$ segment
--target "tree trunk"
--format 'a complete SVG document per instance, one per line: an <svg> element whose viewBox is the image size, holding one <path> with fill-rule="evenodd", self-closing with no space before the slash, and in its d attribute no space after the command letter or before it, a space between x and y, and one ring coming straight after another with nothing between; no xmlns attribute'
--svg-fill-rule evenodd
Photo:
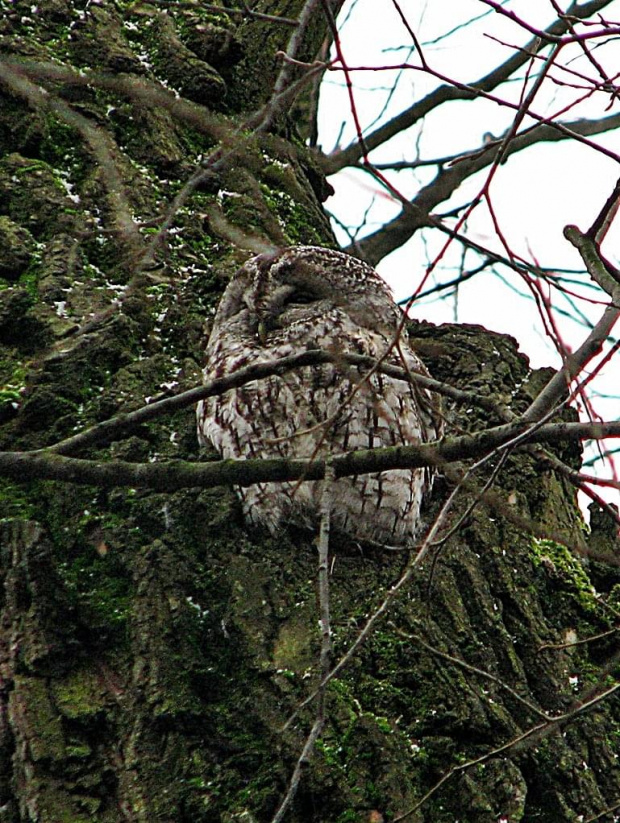
<svg viewBox="0 0 620 823"><path fill-rule="evenodd" d="M234 18L186 4L166 15L159 5L89 4L85 12L67 0L34 6L16 1L0 22L4 68L0 80L0 285L0 449L40 449L100 421L200 383L206 326L227 278L258 242L335 244L320 200L329 189L288 117L279 112L269 134L238 128L269 96L292 28L281 22ZM269 821L282 801L316 711L311 703L285 728L286 721L318 682L315 536L286 530L276 540L244 527L233 490L190 489L167 494L137 489L102 489L44 481L1 483L2 634L0 640L0 822ZM576 551L584 547L583 525L571 490L549 470L524 454L507 460L494 499L469 511L465 496L453 517L464 521L415 576L327 693L327 724L287 815L290 821L373 821L403 819L412 821L583 820L618 802L620 788L615 697L539 731L543 711L559 716L604 691L613 639L562 648L558 644L599 634L614 625L616 612L600 603ZM434 376L492 397L529 401L545 374L532 374L511 340L476 327L414 327L414 341ZM331 587L336 658L343 653L407 565L405 554L333 545ZM192 408L137 427L124 439L91 447L79 457L146 461L199 460ZM208 172L188 191L166 238L152 243L170 205L203 158ZM253 11L295 19L304 4L300 0L262 1ZM454 432L494 422L466 409L448 408ZM318 12L299 57L311 61L327 31ZM607 593L619 580L614 567L592 564L598 588ZM428 520L436 514L451 488L449 479L437 485ZM521 736L523 741L469 768L458 768ZM455 772L417 809L423 795L454 767ZM532 538L527 522L542 524L546 537ZM611 544L596 532L598 554ZM182 94L178 101L158 81Z"/></svg>

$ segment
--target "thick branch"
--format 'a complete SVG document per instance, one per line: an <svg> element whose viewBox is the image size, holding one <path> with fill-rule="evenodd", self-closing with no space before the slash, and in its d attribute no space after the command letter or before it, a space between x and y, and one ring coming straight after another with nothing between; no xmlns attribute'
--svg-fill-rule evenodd
<svg viewBox="0 0 620 823"><path fill-rule="evenodd" d="M256 459L250 460L227 460L210 463L194 463L183 461L144 464L120 461L104 462L66 457L43 450L34 452L0 452L0 475L18 481L41 479L104 487L141 487L164 492L190 487L209 488L230 485L248 486L257 483L323 479L325 468L325 460ZM439 443L401 446L358 451L332 458L335 476L340 477L392 470L416 468L480 457L513 443L519 437L519 444L565 440L582 440L620 437L620 421L597 423L556 423L543 425L530 431L528 424L518 421L470 435L447 439Z"/></svg>
<svg viewBox="0 0 620 823"><path fill-rule="evenodd" d="M493 163L504 142L499 140L496 145L473 152L440 171L431 183L423 187L409 205L405 206L399 215L376 231L357 241L354 246L344 250L361 257L372 265L376 265L383 258L410 239L420 228L434 224L430 214L433 209L450 198L456 189L467 179ZM556 141L607 132L620 127L620 113L609 117L593 120L582 119L562 124L541 124L515 136L505 146L502 154L505 158L539 143Z"/></svg>
<svg viewBox="0 0 620 823"><path fill-rule="evenodd" d="M581 372L589 361L598 354L620 316L620 285L610 274L601 258L595 243L589 236L583 234L574 226L567 226L564 231L565 236L579 251L589 273L595 282L611 296L615 304L607 306L602 316L577 350L565 358L563 368L557 371L523 415L521 420L532 421L541 419L565 396L569 385Z"/></svg>

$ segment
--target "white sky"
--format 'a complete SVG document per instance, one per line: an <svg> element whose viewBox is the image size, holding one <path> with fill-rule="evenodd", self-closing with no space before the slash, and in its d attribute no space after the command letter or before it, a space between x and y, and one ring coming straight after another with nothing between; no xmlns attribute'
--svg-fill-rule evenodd
<svg viewBox="0 0 620 823"><path fill-rule="evenodd" d="M532 147L512 157L499 169L491 188L493 205L511 249L542 266L583 270L581 258L561 233L569 222L587 230L620 177L620 164L590 148L566 141ZM514 53L512 46L525 44L532 35L477 0L435 0L431 2L400 0L400 7L423 46L424 55L433 69L462 82L474 82ZM478 323L490 329L514 336L535 367L561 363L545 333L533 302L514 293L527 291L517 275L502 267L501 272L512 288L488 271L461 286L457 298L419 300L411 314L435 322ZM370 155L373 162L437 158L479 148L483 133L501 134L511 124L514 111L488 101L451 102ZM345 6L341 33L343 54L349 66L383 66L406 62L419 66L418 58L408 51L412 41L390 1L382 1L379 20L377 0L358 0ZM372 121L385 122L442 82L419 71L352 72L356 105L366 132L373 131ZM359 236L371 233L400 212L400 208L373 179L362 171L346 170L329 179L337 193L326 202L327 208L350 228L365 225ZM414 292L428 265L446 240L436 231L419 234L379 264L379 270L392 287L398 300ZM322 87L319 132L323 151L349 145L355 135L342 73L329 73ZM618 366L612 362L593 389L612 398L596 398L596 410L608 420L620 417ZM533 25L543 27L556 17L550 0L510 0L505 6ZM583 93L548 83L540 92L531 108L543 115L554 113ZM495 251L504 253L485 207L480 205L468 221L468 236ZM619 112L620 102L608 109L609 97L601 93L571 109L559 119L568 121L587 116L602 117ZM411 197L435 176L435 167L386 175L402 194ZM462 185L438 213L469 201L486 179L486 169ZM620 45L617 39L594 52L611 77L620 70ZM557 315L564 341L574 348L587 336L584 327ZM441 281L455 278L461 253L456 245L432 275ZM620 265L620 216L605 239L603 250L610 261ZM593 70L576 46L562 52L564 64L591 77ZM599 144L620 153L620 131L591 138ZM516 102L523 85L512 83L493 93ZM615 0L604 12L606 20L620 21L620 0ZM595 321L603 310L580 301L580 307ZM345 232L335 227L343 246L349 242ZM477 265L473 255L467 258L466 269ZM574 276L577 281L589 283L586 273ZM571 306L558 300L557 307L571 312ZM483 15L476 23L459 28L466 21ZM441 36L456 29L447 39Z"/></svg>

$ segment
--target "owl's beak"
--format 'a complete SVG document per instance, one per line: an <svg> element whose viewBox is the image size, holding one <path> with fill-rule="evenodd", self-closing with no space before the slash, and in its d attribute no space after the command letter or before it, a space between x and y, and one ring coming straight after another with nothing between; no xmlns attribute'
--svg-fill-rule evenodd
<svg viewBox="0 0 620 823"><path fill-rule="evenodd" d="M295 287L289 283L278 287L268 300L255 301L259 304L256 310L257 322L257 334L260 341L264 347L267 343L267 336L268 332L278 327L278 319L287 300L295 291Z"/></svg>

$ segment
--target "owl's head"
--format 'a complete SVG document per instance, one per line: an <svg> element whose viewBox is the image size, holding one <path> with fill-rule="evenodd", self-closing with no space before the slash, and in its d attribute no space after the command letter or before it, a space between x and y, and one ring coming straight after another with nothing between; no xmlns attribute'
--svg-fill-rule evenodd
<svg viewBox="0 0 620 823"><path fill-rule="evenodd" d="M394 302L388 287L372 267L342 252L314 246L297 246L259 255L247 261L229 283L216 317L216 324L243 322L252 333L284 328L293 323L324 315L335 307L350 317L357 325L375 330L380 329L392 335L400 319L400 312Z"/></svg>

